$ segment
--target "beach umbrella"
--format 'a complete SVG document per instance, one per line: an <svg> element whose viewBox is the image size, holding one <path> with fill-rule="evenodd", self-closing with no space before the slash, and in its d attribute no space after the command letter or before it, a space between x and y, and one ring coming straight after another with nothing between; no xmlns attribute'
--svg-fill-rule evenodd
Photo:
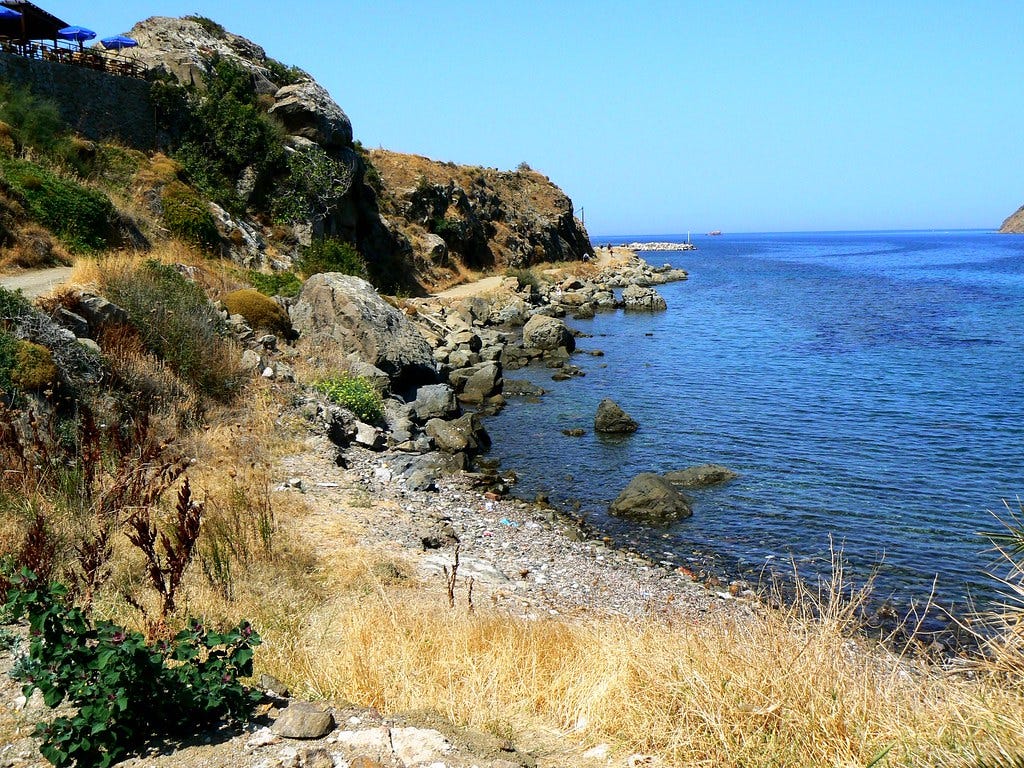
<svg viewBox="0 0 1024 768"><path fill-rule="evenodd" d="M9 20L21 18L22 14L17 11L4 6L0 6L0 20Z"/></svg>
<svg viewBox="0 0 1024 768"><path fill-rule="evenodd" d="M116 35L116 36L105 38L100 41L105 48L115 50L120 50L126 48L134 47L138 45L137 41L129 37L121 35Z"/></svg>
<svg viewBox="0 0 1024 768"><path fill-rule="evenodd" d="M80 50L84 41L93 39L97 36L95 32L86 28L72 25L58 30L57 35L59 39L78 42Z"/></svg>

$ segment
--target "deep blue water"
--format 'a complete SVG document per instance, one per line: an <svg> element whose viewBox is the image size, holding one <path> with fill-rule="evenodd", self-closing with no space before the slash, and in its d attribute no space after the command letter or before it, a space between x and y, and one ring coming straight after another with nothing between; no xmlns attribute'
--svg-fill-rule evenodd
<svg viewBox="0 0 1024 768"><path fill-rule="evenodd" d="M900 600L927 596L937 575L940 600L960 604L967 594L991 599L993 556L980 532L998 526L991 514L1024 493L1024 237L957 231L729 235L695 238L698 251L643 254L654 263L670 262L690 271L690 280L659 287L670 308L661 314L604 313L592 321L567 321L594 338L578 340L580 349L601 349L606 356L574 355L587 378L555 384L546 369L534 368L505 374L541 383L550 393L535 404L518 399L487 424L503 467L518 470L517 493L527 498L544 489L559 506L578 504L591 523L656 558L685 563L695 552L715 554L727 569L755 575L765 566L793 559L805 575L826 569L831 540L840 545L859 574L879 564L878 588ZM723 463L743 475L728 485L694 493L695 515L664 529L622 523L606 516L607 505L636 472L673 470L703 462ZM602 439L592 432L593 413L602 397L612 397L642 424L639 433L623 439ZM568 426L588 429L583 439L563 436ZM667 238L594 238L596 243Z"/></svg>

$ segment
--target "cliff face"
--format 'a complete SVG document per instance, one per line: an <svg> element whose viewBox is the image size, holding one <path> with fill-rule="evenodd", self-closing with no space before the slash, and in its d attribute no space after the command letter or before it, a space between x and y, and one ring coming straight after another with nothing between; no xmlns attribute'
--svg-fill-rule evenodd
<svg viewBox="0 0 1024 768"><path fill-rule="evenodd" d="M573 216L572 201L547 178L527 168L509 172L438 162L415 156L382 151L365 154L354 144L351 122L329 94L305 72L274 61L259 45L226 31L206 18L152 18L138 24L129 33L141 43L129 52L153 72L202 91L213 72L210 61L227 58L249 73L270 117L282 127L289 150L300 151L312 142L353 172L353 183L329 215L297 228L298 242L305 244L318 235L336 235L355 243L370 263L415 276L422 283L445 278L445 270L518 267L544 261L580 259L593 252L584 228Z"/></svg>
<svg viewBox="0 0 1024 768"><path fill-rule="evenodd" d="M319 238L334 238L356 246L374 283L386 290L409 290L454 282L468 270L527 266L539 262L581 259L594 251L568 197L545 177L527 168L504 172L382 151L368 153L353 138L353 126L343 110L307 72L271 59L260 46L203 17L151 17L129 30L140 46L123 51L149 74L148 80L118 77L68 65L0 56L0 73L20 73L36 94L60 102L65 120L82 135L100 140L112 135L148 156L159 149L175 161L167 170L129 183L156 222L153 232L177 232L163 203L172 192L181 198L183 186L201 210L208 201L212 218L201 239L204 247L250 268L288 269ZM134 130L114 130L120 122Z"/></svg>
<svg viewBox="0 0 1024 768"><path fill-rule="evenodd" d="M1017 211L1005 219L999 230L1000 233L1005 233L1024 234L1024 206L1021 206Z"/></svg>
<svg viewBox="0 0 1024 768"><path fill-rule="evenodd" d="M393 230L407 240L417 261L425 268L463 266L471 269L525 267L541 261L576 261L594 253L585 228L573 215L573 204L569 197L546 177L524 165L512 172L436 161L419 156L374 149L368 157L379 175L378 194L381 210Z"/></svg>

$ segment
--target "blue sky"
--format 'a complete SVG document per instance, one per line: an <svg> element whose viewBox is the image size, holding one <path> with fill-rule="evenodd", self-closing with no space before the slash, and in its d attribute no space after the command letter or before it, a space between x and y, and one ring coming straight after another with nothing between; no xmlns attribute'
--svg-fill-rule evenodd
<svg viewBox="0 0 1024 768"><path fill-rule="evenodd" d="M200 13L263 46L271 56L306 69L329 90L353 122L355 135L365 144L467 163L509 169L524 161L553 178L583 210L591 235L686 232L995 227L1024 201L1024 98L1024 14L1016 2L678 2L434 2L293 0L286 3L197 0L138 2L38 0L58 16L106 35L123 32L145 16Z"/></svg>

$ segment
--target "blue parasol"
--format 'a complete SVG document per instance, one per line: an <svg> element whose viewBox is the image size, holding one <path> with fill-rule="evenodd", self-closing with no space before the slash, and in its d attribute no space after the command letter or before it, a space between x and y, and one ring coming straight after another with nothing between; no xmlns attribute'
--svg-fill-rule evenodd
<svg viewBox="0 0 1024 768"><path fill-rule="evenodd" d="M97 36L95 32L86 28L78 26L69 26L58 30L57 37L64 40L75 41L81 43L85 41L94 39Z"/></svg>
<svg viewBox="0 0 1024 768"><path fill-rule="evenodd" d="M5 19L9 20L23 17L21 13L15 10L9 8L5 6L0 6L0 19Z"/></svg>
<svg viewBox="0 0 1024 768"><path fill-rule="evenodd" d="M120 50L126 48L134 47L138 45L137 41L129 37L121 35L116 35L116 36L105 38L100 41L105 48L115 50Z"/></svg>

